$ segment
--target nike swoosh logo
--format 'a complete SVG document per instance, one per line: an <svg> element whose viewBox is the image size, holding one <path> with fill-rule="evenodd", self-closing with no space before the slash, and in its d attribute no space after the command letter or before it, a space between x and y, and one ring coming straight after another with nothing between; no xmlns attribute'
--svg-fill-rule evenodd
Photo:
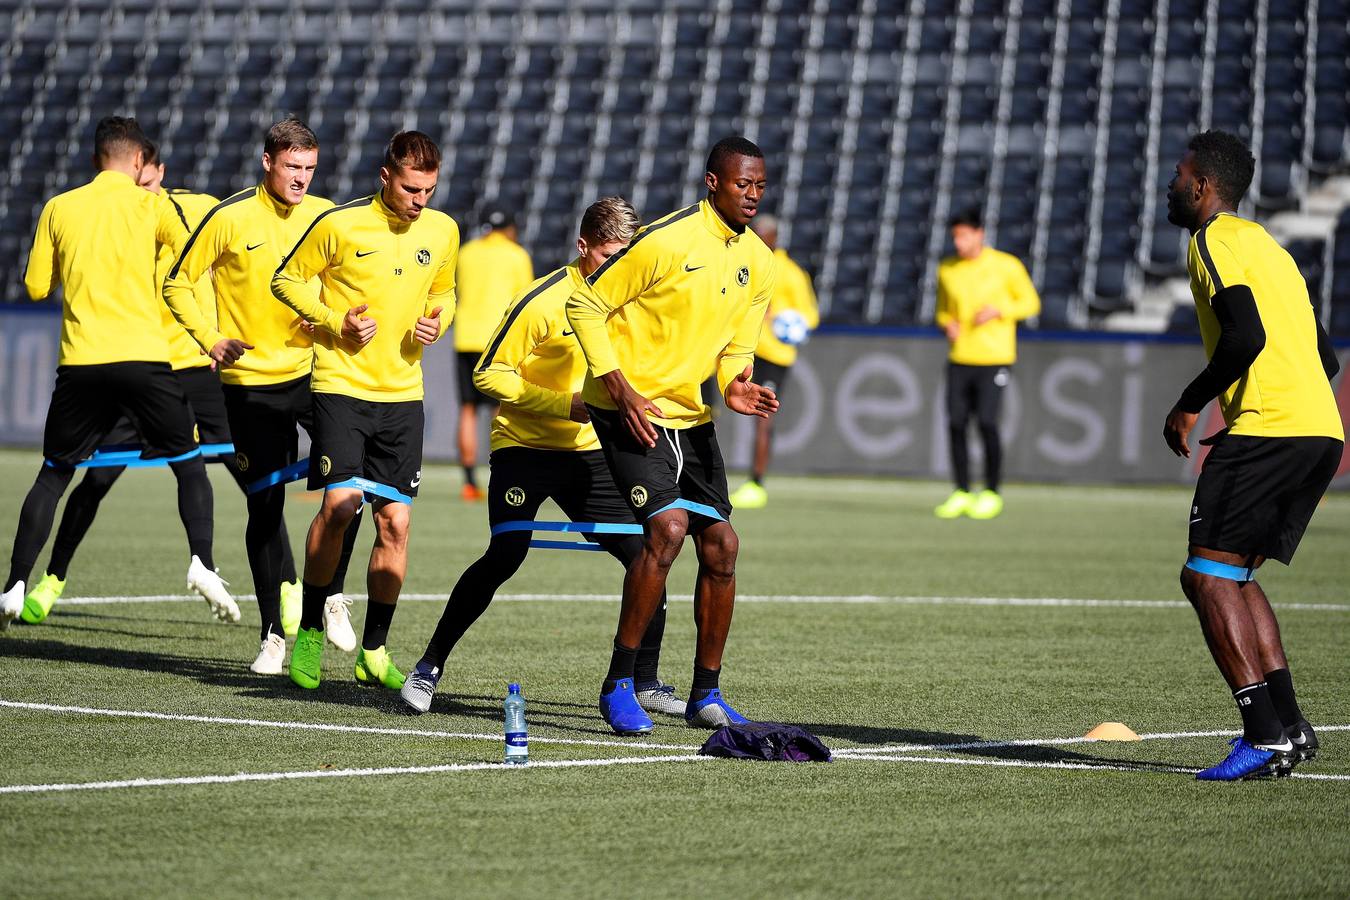
<svg viewBox="0 0 1350 900"><path fill-rule="evenodd" d="M410 487L415 488L419 487L421 478L419 478L410 482Z"/></svg>
<svg viewBox="0 0 1350 900"><path fill-rule="evenodd" d="M1189 524L1194 524L1202 520L1202 518L1197 518L1190 520Z"/></svg>
<svg viewBox="0 0 1350 900"><path fill-rule="evenodd" d="M267 242L262 242L252 245L246 245L246 251L250 251L254 250L266 243Z"/></svg>
<svg viewBox="0 0 1350 900"><path fill-rule="evenodd" d="M564 330L562 333L563 336L570 336L574 335L574 331L572 330Z"/></svg>
<svg viewBox="0 0 1350 900"><path fill-rule="evenodd" d="M707 265L695 267L691 267L687 263L683 269L687 272L694 272L706 267Z"/></svg>
<svg viewBox="0 0 1350 900"><path fill-rule="evenodd" d="M1293 749L1293 743L1286 737L1281 744L1267 744L1253 745L1258 749L1270 751L1287 752Z"/></svg>
<svg viewBox="0 0 1350 900"><path fill-rule="evenodd" d="M355 255L358 258L363 258L376 252L379 252L376 250L371 250L367 251L357 251Z"/></svg>

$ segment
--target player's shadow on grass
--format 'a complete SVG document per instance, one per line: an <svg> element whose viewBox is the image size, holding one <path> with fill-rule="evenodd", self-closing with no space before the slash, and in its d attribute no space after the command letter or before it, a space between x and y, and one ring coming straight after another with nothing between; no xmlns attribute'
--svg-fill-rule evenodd
<svg viewBox="0 0 1350 900"><path fill-rule="evenodd" d="M213 686L230 687L252 686L276 676L260 676L251 672L237 659L220 659L201 656L182 656L160 652L140 651L109 647L91 647L42 638L4 641L0 654L6 657L94 665L144 672L172 674L194 679ZM102 633L108 633L107 629L97 629Z"/></svg>

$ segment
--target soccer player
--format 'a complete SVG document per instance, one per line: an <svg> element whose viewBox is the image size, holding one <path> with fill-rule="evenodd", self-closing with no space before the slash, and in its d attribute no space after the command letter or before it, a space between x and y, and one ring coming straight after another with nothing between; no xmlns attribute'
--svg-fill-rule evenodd
<svg viewBox="0 0 1350 900"><path fill-rule="evenodd" d="M1016 322L1039 314L1041 301L1023 265L1016 257L985 245L982 218L977 210L955 215L949 223L956 254L939 263L936 323L943 329L950 344L946 383L949 442L955 490L934 512L939 518L950 519L965 515L975 519L993 519L1004 510L1000 490L1002 455L999 419L1003 392L1010 380L1009 370L1016 358ZM971 489L966 431L973 411L984 446L985 490L976 495Z"/></svg>
<svg viewBox="0 0 1350 900"><path fill-rule="evenodd" d="M298 461L297 424L314 436L310 375L314 357L313 340L297 318L272 297L270 282L283 257L315 219L334 204L308 193L320 153L314 133L300 121L289 117L273 125L266 134L262 156L263 177L258 185L233 195L206 213L166 278L162 295L178 321L219 370L238 468L247 483L254 486ZM284 668L285 638L298 630L302 602L284 521L285 485L279 482L248 493L245 542L260 613L260 650L250 669L259 674L281 674ZM351 652L357 644L342 591L347 562L356 528L354 524L324 607L327 636L341 649ZM215 305L205 310L198 301L196 287L208 272L214 280ZM317 297L317 283L306 288Z"/></svg>
<svg viewBox="0 0 1350 900"><path fill-rule="evenodd" d="M650 732L654 724L635 698L633 675L640 640L662 600L668 573L688 533L693 535L699 566L694 602L697 642L693 680L685 713L688 723L709 728L746 721L720 695L719 676L734 604L738 538L727 517L731 514L724 466L709 408L700 398L700 384L715 367L724 404L739 414L767 417L779 407L773 392L751 381L753 352L774 285L775 258L767 246L748 228L765 190L765 163L759 147L742 137L729 137L715 144L706 163L707 199L654 221L578 286L566 304L567 317L587 359L589 371L582 392L612 475L644 529L643 548L626 573L622 607L609 671L601 689L600 715L619 734Z"/></svg>
<svg viewBox="0 0 1350 900"><path fill-rule="evenodd" d="M324 489L324 499L307 538L302 619L288 670L294 683L309 690L320 686L325 597L342 551L344 533L369 494L377 533L368 572L370 600L354 674L359 682L400 690L405 680L384 646L405 575L411 504L420 483L424 424L421 352L440 337L442 312L453 318L458 226L449 216L427 207L437 183L441 159L439 147L424 133L406 130L393 136L384 155L380 192L320 214L283 261L272 280L273 294L316 328L313 377L314 425L310 487ZM317 276L323 292L317 297L308 285Z"/></svg>
<svg viewBox="0 0 1350 900"><path fill-rule="evenodd" d="M612 196L595 202L584 213L576 245L580 255L571 263L538 279L516 297L476 367L476 385L501 405L492 427L488 501L489 525L494 529L507 521L533 520L543 502L551 497L573 521L630 524L635 521L608 468L579 392L585 375L585 362L564 314L566 301L588 275L630 242L641 223L628 201ZM464 572L454 587L429 646L403 685L402 696L408 708L417 713L427 712L446 661L458 640L486 610L495 592L518 570L528 554L531 533L516 531L493 532L486 552ZM643 636L635 664L637 699L645 710L683 716L685 705L671 686L661 683L657 673L666 609L662 602ZM642 546L638 535L596 535L596 541L627 568Z"/></svg>
<svg viewBox="0 0 1350 900"><path fill-rule="evenodd" d="M750 227L774 253L777 266L776 285L755 352L754 373L759 382L781 400L790 369L797 359L799 342L789 343L776 336L773 326L775 318L784 313L801 315L808 333L819 325L818 305L810 277L778 244L778 222L775 217L764 214L756 217ZM767 493L763 485L771 453L771 441L774 419L768 418L756 421L756 435L750 479L730 496L734 508L763 508L767 503Z"/></svg>
<svg viewBox="0 0 1350 900"><path fill-rule="evenodd" d="M496 207L488 207L483 218L489 230L480 237L466 242L459 253L457 275L457 300L454 331L460 411L458 427L458 453L464 476L462 495L465 500L476 501L482 496L476 482L478 410L495 402L476 387L474 373L480 357L514 297L534 280L532 263L528 253L518 242L517 226L511 213Z"/></svg>
<svg viewBox="0 0 1350 900"><path fill-rule="evenodd" d="M1288 565L1342 458L1344 433L1330 381L1340 366L1311 304L1304 279L1291 256L1260 226L1234 213L1253 178L1254 158L1239 138L1221 131L1207 131L1191 138L1167 190L1168 220L1191 233L1186 265L1209 364L1184 390L1164 423L1163 438L1176 455L1190 457L1188 437L1205 405L1217 398L1227 427L1200 442L1209 447L1191 507L1188 557L1181 573L1181 588L1197 612L1206 642L1238 705L1244 729L1227 758L1197 775L1201 780L1229 780L1287 774L1296 762L1315 757L1319 742L1298 705L1276 617L1254 574L1266 559L1274 559Z"/></svg>
<svg viewBox="0 0 1350 900"><path fill-rule="evenodd" d="M146 444L145 458L167 458L177 481L179 514L187 534L191 557L187 575L188 588L203 597L217 619L239 621L239 611L213 564L213 493L193 430L192 415L172 368L162 305L154 294L156 257L160 244L177 249L187 236L183 222L168 198L141 189L137 184L145 159L146 137L134 118L106 117L96 127L93 160L98 173L91 182L50 199L41 213L25 275L25 286L32 300L46 299L59 285L64 288L61 345L57 376L44 432L44 463L22 506L8 574L0 600L0 627L5 626L24 609L26 581L51 530L57 504L74 476L74 466L95 450L125 414L137 421Z"/></svg>

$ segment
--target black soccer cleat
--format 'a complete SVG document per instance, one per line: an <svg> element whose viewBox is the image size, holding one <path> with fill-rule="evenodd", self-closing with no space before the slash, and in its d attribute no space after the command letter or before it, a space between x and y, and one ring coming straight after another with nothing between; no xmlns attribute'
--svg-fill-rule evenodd
<svg viewBox="0 0 1350 900"><path fill-rule="evenodd" d="M1297 761L1311 761L1317 756L1319 745L1318 739L1312 726L1305 720L1301 720L1285 729L1286 734L1294 745Z"/></svg>

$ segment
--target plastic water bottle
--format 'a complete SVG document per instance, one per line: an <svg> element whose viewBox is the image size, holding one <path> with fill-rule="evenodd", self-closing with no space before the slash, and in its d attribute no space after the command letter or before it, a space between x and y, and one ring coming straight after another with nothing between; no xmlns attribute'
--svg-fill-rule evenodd
<svg viewBox="0 0 1350 900"><path fill-rule="evenodd" d="M528 740L525 713L525 701L518 683L510 683L509 692L504 702L505 724L505 763L521 765L528 763Z"/></svg>

